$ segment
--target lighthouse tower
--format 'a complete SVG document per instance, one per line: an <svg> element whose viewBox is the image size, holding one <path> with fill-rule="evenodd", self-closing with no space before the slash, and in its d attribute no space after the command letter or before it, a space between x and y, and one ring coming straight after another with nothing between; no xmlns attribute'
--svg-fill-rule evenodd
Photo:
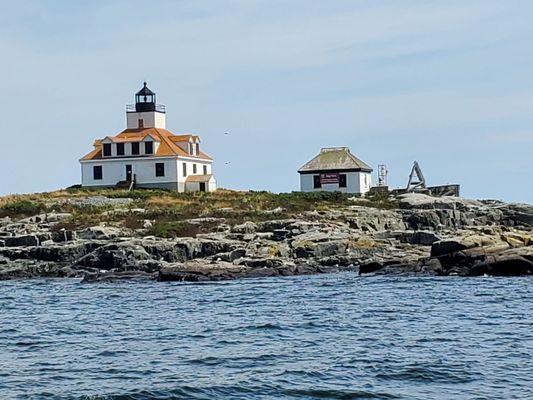
<svg viewBox="0 0 533 400"><path fill-rule="evenodd" d="M165 106L156 103L156 94L147 87L147 83L145 81L142 89L135 94L135 104L129 105L126 106L126 119L127 129L161 128L166 130L166 110Z"/></svg>

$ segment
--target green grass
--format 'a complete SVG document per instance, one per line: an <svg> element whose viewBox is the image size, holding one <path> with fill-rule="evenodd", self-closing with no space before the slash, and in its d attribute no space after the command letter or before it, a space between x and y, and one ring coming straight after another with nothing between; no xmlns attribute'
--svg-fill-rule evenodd
<svg viewBox="0 0 533 400"><path fill-rule="evenodd" d="M155 223L152 228L148 231L148 235L151 235L165 238L188 237L196 237L197 234L203 232L200 226L183 221L161 221Z"/></svg>
<svg viewBox="0 0 533 400"><path fill-rule="evenodd" d="M42 212L45 208L43 203L30 200L26 199L18 199L7 203L0 206L0 217L26 217L38 214Z"/></svg>
<svg viewBox="0 0 533 400"><path fill-rule="evenodd" d="M390 209L398 206L389 196L377 194L353 201L353 195L336 192L306 192L276 193L264 191L234 191L222 189L212 193L195 192L191 193L181 193L159 189L137 189L132 191L108 189L90 189L74 187L63 190L52 192L0 197L0 216L25 217L48 211L69 212L73 216L63 223L63 227L80 228L95 225L101 222L113 223L134 229L141 227L144 218L155 222L151 232L158 236L167 237L194 234L196 228L184 225L181 221L193 218L206 217L224 218L231 225L247 221L263 221L275 219L291 218L305 211L323 211L335 209L342 209L354 204L363 206ZM66 203L66 199L82 199L90 196L104 196L110 198L129 198L136 200L129 205L119 207L127 211L120 213L112 213L114 206L86 207ZM144 214L128 214L128 208L142 208L146 210ZM203 232L209 227L200 227L198 232Z"/></svg>

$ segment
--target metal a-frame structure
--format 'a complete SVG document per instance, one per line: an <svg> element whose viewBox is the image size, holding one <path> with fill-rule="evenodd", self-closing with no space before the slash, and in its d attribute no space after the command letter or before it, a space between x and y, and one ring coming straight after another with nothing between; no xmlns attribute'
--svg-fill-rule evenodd
<svg viewBox="0 0 533 400"><path fill-rule="evenodd" d="M407 192L411 192L420 190L427 189L425 179L423 175L422 171L417 161L415 161L411 171L406 189Z"/></svg>

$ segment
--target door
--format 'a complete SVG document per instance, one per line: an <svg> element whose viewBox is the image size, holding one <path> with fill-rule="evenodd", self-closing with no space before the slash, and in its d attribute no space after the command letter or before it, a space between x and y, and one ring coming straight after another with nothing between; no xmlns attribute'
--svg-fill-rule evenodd
<svg viewBox="0 0 533 400"><path fill-rule="evenodd" d="M199 185L199 189L201 192L205 192L206 190L206 183L204 182L200 182Z"/></svg>
<svg viewBox="0 0 533 400"><path fill-rule="evenodd" d="M126 180L130 182L132 181L132 165L127 165L125 166L126 170Z"/></svg>

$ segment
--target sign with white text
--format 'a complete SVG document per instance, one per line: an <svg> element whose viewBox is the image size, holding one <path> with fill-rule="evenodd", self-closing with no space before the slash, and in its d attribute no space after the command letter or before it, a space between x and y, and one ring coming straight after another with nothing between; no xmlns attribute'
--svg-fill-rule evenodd
<svg viewBox="0 0 533 400"><path fill-rule="evenodd" d="M339 174L337 173L322 173L324 174L320 174L320 178L321 184L338 184L339 182Z"/></svg>

